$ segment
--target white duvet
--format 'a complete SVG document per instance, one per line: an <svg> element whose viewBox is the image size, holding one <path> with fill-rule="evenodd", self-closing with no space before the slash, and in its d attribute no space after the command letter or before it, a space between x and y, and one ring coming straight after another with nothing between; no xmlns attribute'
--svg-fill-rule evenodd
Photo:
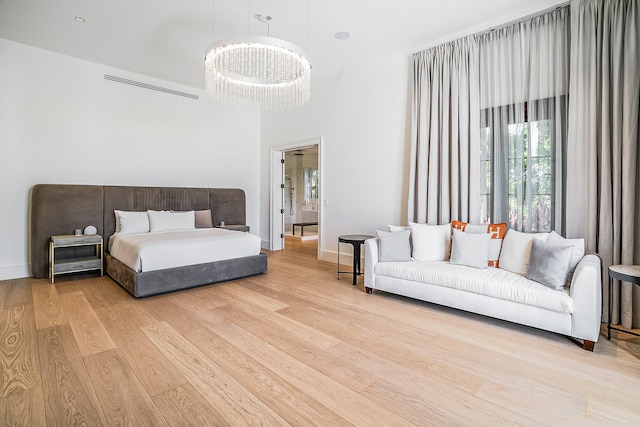
<svg viewBox="0 0 640 427"><path fill-rule="evenodd" d="M218 261L256 255L260 254L261 244L261 239L253 234L216 228L190 230L157 232L134 234L124 234L116 233L109 238L109 251L112 256L137 272L145 272L170 268Z"/></svg>

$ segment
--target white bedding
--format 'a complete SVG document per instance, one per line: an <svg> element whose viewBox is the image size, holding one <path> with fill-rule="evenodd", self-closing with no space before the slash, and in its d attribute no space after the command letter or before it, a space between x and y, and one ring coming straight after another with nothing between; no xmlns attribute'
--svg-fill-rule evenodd
<svg viewBox="0 0 640 427"><path fill-rule="evenodd" d="M131 234L124 234L116 233L109 238L109 251L112 256L137 272L145 272L163 269L244 257L260 254L261 239L253 234L216 228L202 229Z"/></svg>

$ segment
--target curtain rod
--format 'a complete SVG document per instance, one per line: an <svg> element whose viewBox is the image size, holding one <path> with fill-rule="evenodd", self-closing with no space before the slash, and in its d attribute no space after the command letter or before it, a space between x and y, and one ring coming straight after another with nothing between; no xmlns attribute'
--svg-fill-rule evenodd
<svg viewBox="0 0 640 427"><path fill-rule="evenodd" d="M557 10L570 5L571 1L567 1L562 3L549 7L537 12L510 21L473 34L476 37L507 27L512 25L530 20L536 17L541 16L552 11Z"/></svg>

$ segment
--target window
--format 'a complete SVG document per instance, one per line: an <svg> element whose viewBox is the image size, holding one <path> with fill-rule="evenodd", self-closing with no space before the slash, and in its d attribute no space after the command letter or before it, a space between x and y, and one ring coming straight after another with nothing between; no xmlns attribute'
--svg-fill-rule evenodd
<svg viewBox="0 0 640 427"><path fill-rule="evenodd" d="M564 97L557 97L499 107L486 109L481 112L480 182L481 204L481 219L485 222L508 222L513 229L529 232L547 232L556 228L556 216L562 196L561 184L562 162L556 168L556 157L561 158L562 148L566 130L563 125L566 121L566 107Z"/></svg>

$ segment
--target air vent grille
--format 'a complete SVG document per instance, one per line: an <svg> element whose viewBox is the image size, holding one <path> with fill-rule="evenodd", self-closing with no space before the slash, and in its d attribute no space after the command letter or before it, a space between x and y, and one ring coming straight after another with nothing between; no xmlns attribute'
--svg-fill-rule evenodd
<svg viewBox="0 0 640 427"><path fill-rule="evenodd" d="M130 85L140 87L146 89L153 90L174 95L193 99L198 100L200 96L189 93L175 90L163 87L127 79L111 75L105 74L104 79L116 82Z"/></svg>

